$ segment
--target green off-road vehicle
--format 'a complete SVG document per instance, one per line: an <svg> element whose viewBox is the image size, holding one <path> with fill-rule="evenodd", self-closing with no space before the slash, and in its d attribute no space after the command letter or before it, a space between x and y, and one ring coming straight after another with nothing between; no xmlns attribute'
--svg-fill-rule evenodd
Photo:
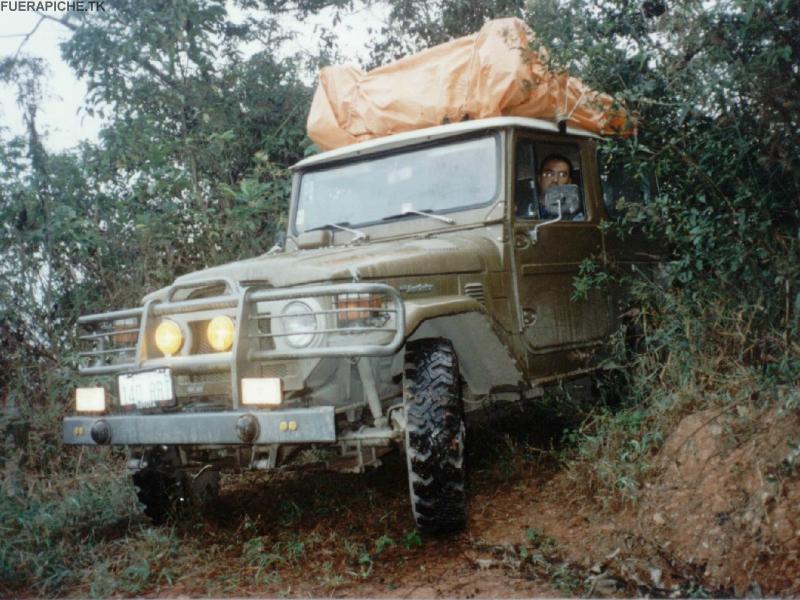
<svg viewBox="0 0 800 600"><path fill-rule="evenodd" d="M108 385L77 389L76 415L64 419L64 441L69 444L126 446L130 469L146 513L159 521L182 499L207 497L217 492L220 471L298 469L311 466L355 473L380 464L380 456L398 447L406 453L412 511L418 528L426 532L451 531L465 525L465 420L499 400L525 401L540 395L545 384L577 377L597 368L597 350L618 325L618 300L603 290L591 290L585 299L573 299L574 281L582 261L638 263L635 244L612 237L601 224L614 217L610 208L621 187L598 164L595 135L534 119L502 117L446 125L385 137L309 157L296 165L286 242L265 255L180 276L172 285L145 296L141 307L81 317L82 338L87 344L80 372L98 381L111 374ZM542 165L552 154L569 161L572 173L544 191Z"/></svg>

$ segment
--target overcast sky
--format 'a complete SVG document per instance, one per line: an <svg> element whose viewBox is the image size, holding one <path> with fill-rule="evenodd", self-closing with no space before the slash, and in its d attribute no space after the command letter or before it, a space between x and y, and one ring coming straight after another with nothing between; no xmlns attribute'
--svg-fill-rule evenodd
<svg viewBox="0 0 800 600"><path fill-rule="evenodd" d="M86 85L75 78L67 65L61 60L58 44L70 36L67 28L45 19L23 47L22 53L43 58L47 61L49 72L45 88L46 99L40 117L42 131L47 134L46 145L51 150L58 150L73 146L81 139L95 137L99 128L99 122L79 110L86 93ZM40 17L30 12L1 12L0 17L0 56L14 55L27 34L35 27ZM0 84L0 123L15 133L23 132L22 114L16 104L14 87ZM19 35L23 37L10 37Z"/></svg>
<svg viewBox="0 0 800 600"><path fill-rule="evenodd" d="M49 73L44 90L46 98L38 118L39 129L45 134L45 145L51 151L58 151L75 146L81 139L95 139L101 125L100 119L88 116L81 108L86 94L86 86L84 82L75 78L71 70L60 57L59 43L67 39L70 32L64 27L50 20L44 20L23 47L22 53L43 58L48 63ZM383 16L380 7L361 8L346 16L335 29L341 43L343 52L353 61L366 58L367 26L380 27ZM32 12L17 12L1 11L0 16L0 57L13 56L28 33L36 27L41 17ZM15 134L24 133L22 114L16 104L14 87L0 84L0 124ZM330 27L332 16L324 14L300 26L301 36L296 43L297 48L312 45L315 38L314 23L324 24Z"/></svg>

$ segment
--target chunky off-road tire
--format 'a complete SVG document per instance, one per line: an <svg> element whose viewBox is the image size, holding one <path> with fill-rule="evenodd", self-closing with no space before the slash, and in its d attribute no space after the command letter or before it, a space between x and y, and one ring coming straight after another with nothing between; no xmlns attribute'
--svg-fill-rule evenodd
<svg viewBox="0 0 800 600"><path fill-rule="evenodd" d="M208 469L193 475L177 467L171 451L164 454L151 452L148 457L148 466L134 473L132 477L139 501L144 506L144 513L156 524L161 524L169 520L176 520L191 511L205 509L219 494L219 471Z"/></svg>
<svg viewBox="0 0 800 600"><path fill-rule="evenodd" d="M442 339L425 339L408 343L406 351L403 388L406 413L406 431L405 446L407 461L411 504L417 528L420 532L438 534L461 530L466 523L465 458L465 428L457 357L449 341Z"/></svg>

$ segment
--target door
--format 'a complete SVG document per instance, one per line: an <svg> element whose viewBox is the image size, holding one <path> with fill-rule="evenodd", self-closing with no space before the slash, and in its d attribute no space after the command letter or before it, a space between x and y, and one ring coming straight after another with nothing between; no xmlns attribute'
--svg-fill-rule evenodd
<svg viewBox="0 0 800 600"><path fill-rule="evenodd" d="M587 185L595 175L592 162L592 144L587 140L565 137L537 138L520 136L515 143L515 205L514 238L517 285L522 342L525 349L529 379L539 381L578 373L592 367L596 361L596 350L608 335L611 321L607 294L595 287L582 298L575 294L575 281L585 260L594 259L598 268L603 269L603 244L596 186ZM551 200L562 190L577 192L577 201L562 206L560 221L558 205Z"/></svg>

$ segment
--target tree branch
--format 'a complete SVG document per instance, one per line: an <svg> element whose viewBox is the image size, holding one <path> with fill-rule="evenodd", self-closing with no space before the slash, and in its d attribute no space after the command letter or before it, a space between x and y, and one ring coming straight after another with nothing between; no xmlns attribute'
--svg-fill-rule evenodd
<svg viewBox="0 0 800 600"><path fill-rule="evenodd" d="M139 66L143 68L151 74L155 76L164 84L169 86L182 95L180 88L176 81L163 72L150 62L140 57L135 57L134 60ZM65 18L54 17L37 11L36 13L41 17L39 23L37 23L37 29L40 23L45 19L51 20L64 26L74 32L78 30L77 26Z"/></svg>
<svg viewBox="0 0 800 600"><path fill-rule="evenodd" d="M37 11L34 12L41 17L40 24L41 20L48 19L60 24L68 28L73 31L77 31L78 27L66 18L60 18Z"/></svg>
<svg viewBox="0 0 800 600"><path fill-rule="evenodd" d="M29 33L24 35L24 38L18 47L11 62L16 62L19 55L23 47L37 30L43 21L45 17L40 15L40 19Z"/></svg>

